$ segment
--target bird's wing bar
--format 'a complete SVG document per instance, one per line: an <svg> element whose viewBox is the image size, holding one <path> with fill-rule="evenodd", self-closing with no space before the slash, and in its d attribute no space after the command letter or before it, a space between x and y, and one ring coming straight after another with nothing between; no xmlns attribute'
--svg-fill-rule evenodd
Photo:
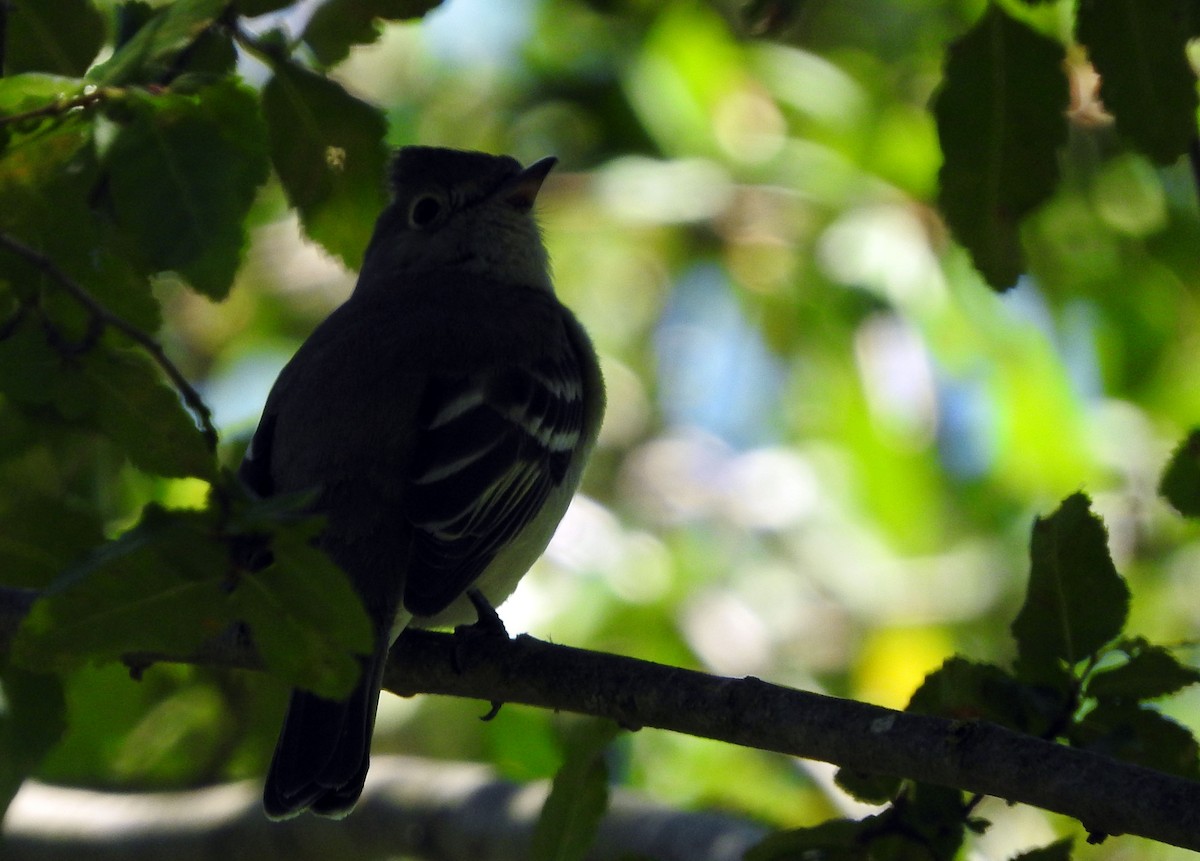
<svg viewBox="0 0 1200 861"><path fill-rule="evenodd" d="M418 415L419 432L410 474L408 511L417 535L414 556L406 577L404 603L415 615L430 616L442 611L480 575L498 551L533 520L553 488L563 481L582 435L583 403L579 364L572 353L563 359L513 367L490 373L431 380Z"/></svg>

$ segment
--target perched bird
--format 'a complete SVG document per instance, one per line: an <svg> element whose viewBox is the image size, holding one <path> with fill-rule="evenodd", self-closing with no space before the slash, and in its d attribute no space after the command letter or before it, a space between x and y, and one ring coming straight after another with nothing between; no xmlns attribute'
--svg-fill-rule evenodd
<svg viewBox="0 0 1200 861"><path fill-rule="evenodd" d="M379 217L354 291L305 341L275 383L238 474L259 496L315 490L314 510L326 518L319 545L351 578L375 626L375 645L355 690L345 702L294 690L266 782L263 805L270 818L288 818L306 810L337 818L351 811L364 785L383 669L389 647L407 624L444 625L475 617L465 593L476 588L493 606L504 600L547 545L580 480L604 412L603 385L591 341L573 315L555 298L533 205L554 158L524 168L511 157L427 147L399 149L392 165L393 200Z"/></svg>

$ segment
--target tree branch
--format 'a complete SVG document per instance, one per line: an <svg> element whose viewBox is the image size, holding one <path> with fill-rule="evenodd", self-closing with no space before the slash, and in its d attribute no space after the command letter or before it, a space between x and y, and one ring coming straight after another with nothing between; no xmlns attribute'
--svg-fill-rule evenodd
<svg viewBox="0 0 1200 861"><path fill-rule="evenodd" d="M547 781L521 785L498 779L490 767L474 764L390 756L374 758L364 793L350 824L308 817L273 824L262 815L259 783L245 782L199 790L164 793L116 793L54 787L30 781L22 787L3 822L5 861L46 861L75 858L151 861L206 861L213 858L287 858L291 861L378 861L399 856L439 861L518 861L529 858L534 825L549 788ZM672 811L628 792L615 791L590 856L597 859L635 855L669 861L736 861L768 832L762 826L725 815Z"/></svg>
<svg viewBox="0 0 1200 861"><path fill-rule="evenodd" d="M515 703L610 718L628 728L652 727L849 767L856 770L899 776L1019 802L1073 817L1096 834L1130 834L1200 851L1200 784L979 721L966 722L909 713L773 685L754 678L732 679L616 656L546 643L525 635L514 639L468 631L452 634L406 629L393 650L385 678L385 688L402 696L430 693ZM29 594L0 592L0 624L18 619ZM258 666L257 657L245 646L223 647L221 665ZM141 656L138 663L154 659L175 660L165 656ZM13 633L0 630L0 645ZM187 661L208 663L202 654Z"/></svg>
<svg viewBox="0 0 1200 861"><path fill-rule="evenodd" d="M93 320L117 330L144 349L164 372L199 422L210 451L215 451L218 437L209 409L197 392L167 356L162 346L150 335L104 306L73 278L65 272L50 258L7 233L0 231L0 246L30 263L59 285L89 312Z"/></svg>

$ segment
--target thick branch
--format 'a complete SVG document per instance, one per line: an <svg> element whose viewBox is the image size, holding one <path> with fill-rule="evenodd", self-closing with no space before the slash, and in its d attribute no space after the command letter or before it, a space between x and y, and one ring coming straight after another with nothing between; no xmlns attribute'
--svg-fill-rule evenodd
<svg viewBox="0 0 1200 861"><path fill-rule="evenodd" d="M394 647L384 686L402 696L431 693L529 705L611 718L628 728L652 727L967 790L1027 804L1077 818L1092 832L1135 835L1200 851L1200 784L1084 751L1026 736L985 722L964 722L899 712L867 704L789 689L754 679L729 679L628 658L545 643L524 635L515 639L468 632L465 636L408 629ZM219 663L256 666L257 658L247 650L234 660L226 647ZM18 612L0 611L0 623L20 617ZM17 603L28 600L23 593L12 597Z"/></svg>

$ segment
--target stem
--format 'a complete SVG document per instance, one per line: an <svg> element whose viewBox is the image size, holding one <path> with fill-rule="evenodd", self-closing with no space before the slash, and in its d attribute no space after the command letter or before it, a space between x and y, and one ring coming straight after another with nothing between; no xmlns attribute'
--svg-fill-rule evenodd
<svg viewBox="0 0 1200 861"><path fill-rule="evenodd" d="M218 437L207 406L179 369L168 358L162 346L148 334L136 326L103 306L80 284L60 268L48 257L6 233L0 232L0 246L29 262L58 284L91 314L93 319L122 333L148 353L170 380L199 423L210 451L215 451Z"/></svg>
<svg viewBox="0 0 1200 861"><path fill-rule="evenodd" d="M0 116L0 126L17 123L31 119L62 114L77 108L85 108L108 99L120 91L113 88L106 87L68 99L58 100L44 106L20 113L6 116ZM0 12L0 45L2 45L3 31L3 11ZM4 2L0 0L0 10L6 9Z"/></svg>

